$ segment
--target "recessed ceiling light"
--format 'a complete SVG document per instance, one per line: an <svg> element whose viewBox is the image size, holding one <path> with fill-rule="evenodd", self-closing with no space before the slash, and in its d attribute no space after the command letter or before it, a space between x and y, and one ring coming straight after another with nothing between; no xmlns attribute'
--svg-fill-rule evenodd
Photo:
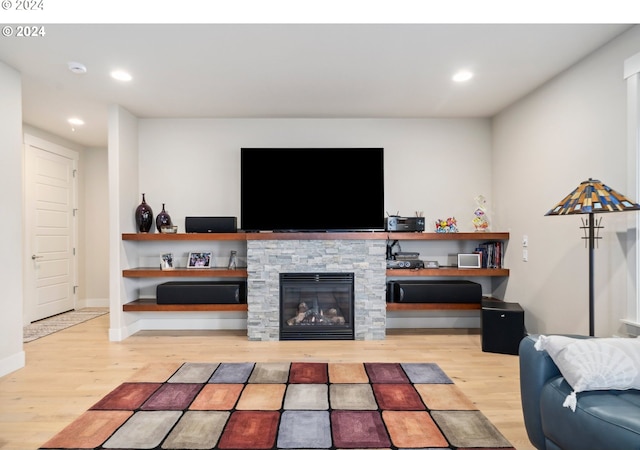
<svg viewBox="0 0 640 450"><path fill-rule="evenodd" d="M473 77L473 73L467 70L461 70L454 74L452 78L454 82L464 82L468 81Z"/></svg>
<svg viewBox="0 0 640 450"><path fill-rule="evenodd" d="M82 119L74 117L73 118L69 118L68 121L69 124L78 126L80 125L84 125L85 123Z"/></svg>
<svg viewBox="0 0 640 450"><path fill-rule="evenodd" d="M88 71L85 65L81 63L77 62L68 62L68 69L72 72L76 74L84 74Z"/></svg>
<svg viewBox="0 0 640 450"><path fill-rule="evenodd" d="M132 76L128 73L124 71L120 70L115 70L110 73L111 77L119 81L130 81L132 80Z"/></svg>

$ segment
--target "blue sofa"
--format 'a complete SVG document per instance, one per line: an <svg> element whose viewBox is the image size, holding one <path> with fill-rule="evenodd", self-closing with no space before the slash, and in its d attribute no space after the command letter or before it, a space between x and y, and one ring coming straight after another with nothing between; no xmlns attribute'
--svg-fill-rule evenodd
<svg viewBox="0 0 640 450"><path fill-rule="evenodd" d="M611 390L580 392L575 413L562 405L572 390L547 352L536 350L534 346L538 335L529 335L520 342L519 350L521 399L526 431L531 442L538 450L613 450L640 449L640 390Z"/></svg>

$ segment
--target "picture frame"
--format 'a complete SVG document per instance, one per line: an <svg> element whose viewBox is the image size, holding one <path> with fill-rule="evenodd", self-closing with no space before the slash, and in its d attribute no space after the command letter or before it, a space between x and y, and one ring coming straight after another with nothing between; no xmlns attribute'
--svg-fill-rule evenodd
<svg viewBox="0 0 640 450"><path fill-rule="evenodd" d="M477 253L473 253L469 254L458 254L458 265L457 263L458 268L473 269L478 269L482 267L481 254Z"/></svg>
<svg viewBox="0 0 640 450"><path fill-rule="evenodd" d="M161 270L173 270L175 267L174 262L174 258L172 253L162 253L160 256L160 266Z"/></svg>
<svg viewBox="0 0 640 450"><path fill-rule="evenodd" d="M187 268L198 268L196 269L205 268L211 268L212 260L212 252L207 251L201 252L190 252L188 257L187 264Z"/></svg>
<svg viewBox="0 0 640 450"><path fill-rule="evenodd" d="M228 265L228 269L231 270L235 270L237 267L237 251L231 249L230 253Z"/></svg>

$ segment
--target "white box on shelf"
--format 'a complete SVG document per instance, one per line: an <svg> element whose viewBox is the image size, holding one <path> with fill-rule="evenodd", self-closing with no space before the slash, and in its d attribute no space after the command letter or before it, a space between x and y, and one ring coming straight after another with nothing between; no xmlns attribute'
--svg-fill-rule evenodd
<svg viewBox="0 0 640 450"><path fill-rule="evenodd" d="M458 268L482 268L481 254L477 253L472 253L470 254L458 254Z"/></svg>

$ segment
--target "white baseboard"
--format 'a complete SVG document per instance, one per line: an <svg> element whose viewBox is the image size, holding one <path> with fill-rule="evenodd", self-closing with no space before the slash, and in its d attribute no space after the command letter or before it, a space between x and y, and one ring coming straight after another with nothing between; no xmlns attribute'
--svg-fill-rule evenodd
<svg viewBox="0 0 640 450"><path fill-rule="evenodd" d="M456 311L453 313L446 311L387 311L386 328L481 328L479 311Z"/></svg>
<svg viewBox="0 0 640 450"><path fill-rule="evenodd" d="M0 361L0 377L8 374L25 367L26 358L24 350L5 358Z"/></svg>
<svg viewBox="0 0 640 450"><path fill-rule="evenodd" d="M242 312L238 313L231 313L227 312L223 313L216 312L202 313L192 313L186 312L177 317L171 317L161 313L140 313L139 318L128 325L120 328L111 328L109 331L109 337L110 341L121 341L140 331L147 330L246 330L247 324L247 314Z"/></svg>
<svg viewBox="0 0 640 450"><path fill-rule="evenodd" d="M76 305L77 309L91 307L104 307L109 308L110 306L109 298L87 298L85 299L78 300Z"/></svg>
<svg viewBox="0 0 640 450"><path fill-rule="evenodd" d="M176 318L143 318L138 322L141 322L141 329L146 330L246 330L247 326L247 322L246 318L235 318L209 317L207 318L175 319Z"/></svg>
<svg viewBox="0 0 640 450"><path fill-rule="evenodd" d="M119 328L113 328L109 330L109 341L121 341L140 331L147 330L247 330L247 313L241 313L218 312L200 313L184 312L179 317L173 316L167 316L162 313L145 312L139 313L137 319L126 326ZM453 314L445 311L433 311L421 313L417 311L396 311L387 313L386 328L481 328L479 311L457 311Z"/></svg>
<svg viewBox="0 0 640 450"><path fill-rule="evenodd" d="M141 330L140 321L138 320L126 326L119 328L109 328L109 340L112 342L118 342L124 340L129 337Z"/></svg>
<svg viewBox="0 0 640 450"><path fill-rule="evenodd" d="M444 328L442 329L450 328L454 329L459 328L481 328L480 319L474 318L401 318L387 318L386 323L386 329L399 328L418 328L416 329L425 328Z"/></svg>

